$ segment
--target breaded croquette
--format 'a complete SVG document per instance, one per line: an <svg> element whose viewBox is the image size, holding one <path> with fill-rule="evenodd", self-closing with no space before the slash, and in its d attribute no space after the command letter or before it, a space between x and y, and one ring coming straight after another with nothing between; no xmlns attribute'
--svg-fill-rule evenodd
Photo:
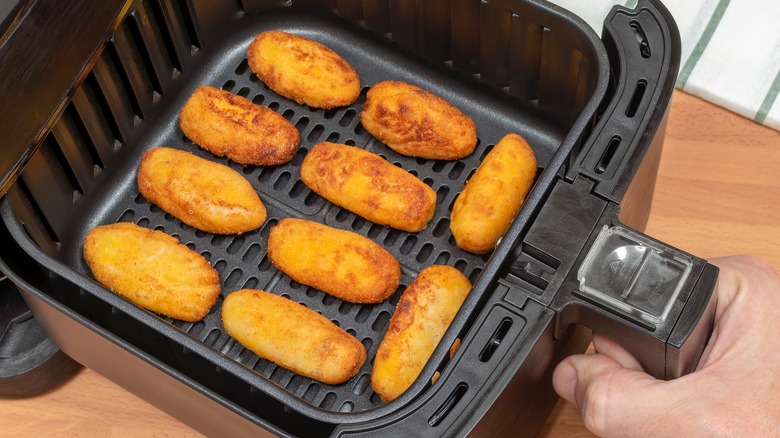
<svg viewBox="0 0 780 438"><path fill-rule="evenodd" d="M481 254L492 250L496 245L497 241L508 229L521 208L525 198L533 184L537 169L537 163L533 149L519 134L508 134L498 142L485 158L453 204L450 227L458 247L471 252Z"/></svg>
<svg viewBox="0 0 780 438"><path fill-rule="evenodd" d="M241 165L276 165L288 162L295 156L300 140L300 133L287 119L270 109L256 104L245 98L211 86L200 86L193 93L180 112L180 127L184 134L197 145L218 156L225 156Z"/></svg>
<svg viewBox="0 0 780 438"><path fill-rule="evenodd" d="M267 31L258 35L250 45L247 52L248 62L251 70L270 88L279 94L301 104L317 108L328 109L349 105L356 101L360 92L360 83L358 75L348 62L332 50L324 45L303 37L280 31Z"/></svg>
<svg viewBox="0 0 780 438"><path fill-rule="evenodd" d="M265 291L244 289L228 294L222 305L222 321L226 332L244 346L258 355L298 374L329 384L341 384L357 374L366 359L366 350L362 343L319 313L289 299Z"/></svg>
<svg viewBox="0 0 780 438"><path fill-rule="evenodd" d="M259 228L265 221L267 214L266 209L253 187L241 174L226 166L196 156L185 151L164 147L149 149L142 157L137 177L140 193L148 200L192 227L215 234L237 234Z"/></svg>
<svg viewBox="0 0 780 438"><path fill-rule="evenodd" d="M298 282L318 289L343 300L355 303L378 303L389 297L397 289L401 276L400 265L392 255L373 241L354 232L334 228L315 222L287 217L271 228L268 243L268 257L274 266Z"/></svg>
<svg viewBox="0 0 780 438"><path fill-rule="evenodd" d="M377 155L357 147L327 142L322 142L315 145L304 158L300 171L301 179L308 187L330 201L370 221L413 233L422 230L433 217L436 204L436 194L433 189L410 173L394 165Z"/></svg>
<svg viewBox="0 0 780 438"><path fill-rule="evenodd" d="M377 351L371 376L372 389L386 402L396 398L412 385L427 362L471 289L471 283L460 271L452 267L443 265L434 265L422 270L402 295L379 347Z"/></svg>
<svg viewBox="0 0 780 438"><path fill-rule="evenodd" d="M161 231L149 229L130 223L118 223L94 227L85 237L83 251L84 257L96 280L111 290L143 308L177 319L192 322L201 320L210 310L220 293L220 280L217 272L204 257L180 243L176 238Z"/></svg>
<svg viewBox="0 0 780 438"><path fill-rule="evenodd" d="M440 97L418 87L402 82L385 81L372 86L369 90L360 115L362 125L371 134L399 154L430 159L453 160L464 158L473 152L477 143L476 127L472 119Z"/></svg>

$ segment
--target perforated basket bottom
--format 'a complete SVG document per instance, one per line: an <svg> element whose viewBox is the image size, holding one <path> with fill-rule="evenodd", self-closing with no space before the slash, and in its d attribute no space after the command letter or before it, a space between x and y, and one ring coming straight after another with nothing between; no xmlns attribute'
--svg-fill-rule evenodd
<svg viewBox="0 0 780 438"><path fill-rule="evenodd" d="M448 75L434 71L386 46L373 43L327 22L318 22L307 18L283 19L270 15L260 20L245 20L223 47L201 52L200 68L181 74L181 93L164 96L158 104L166 106L159 117L142 121L137 125L138 137L122 146L122 163L112 164L113 174L91 192L84 194L78 214L71 219L73 234L63 237L61 254L67 264L85 275L90 274L81 256L81 240L94 224L128 221L167 232L206 257L220 274L223 295L201 322L191 323L167 319L168 323L194 339L282 387L308 404L333 412L365 411L382 403L370 386L370 371L378 347L401 293L421 269L433 264L454 265L474 282L490 257L466 253L455 246L449 227L449 214L455 198L486 153L507 132L517 132L526 137L536 151L541 166L546 164L557 148L564 134L535 116L478 91ZM326 385L295 374L259 357L225 334L220 318L222 298L231 292L243 288L257 288L285 296L323 314L360 340L367 349L367 360L357 375L343 385ZM392 253L402 266L401 286L389 300L375 305L351 304L297 283L274 268L267 259L266 244L270 228L284 217L304 218L365 235ZM229 166L241 172L257 190L268 210L268 220L261 229L236 236L219 236L195 230L146 201L139 193L134 175L141 156L147 149L158 146L179 148ZM319 141L341 142L375 152L419 177L438 194L434 218L423 231L413 234L376 225L328 202L308 188L299 178L299 167L306 153ZM423 87L445 98L475 120L479 139L477 150L467 158L451 162L409 158L397 154L373 138L360 125L359 114L368 86L383 80L403 80ZM292 162L276 167L241 166L203 151L184 137L178 126L178 112L191 91L203 83L221 88L273 109L294 124L301 134L301 144ZM270 28L292 31L324 43L346 58L359 73L364 88L358 102L348 107L325 111L302 106L272 92L249 70L245 56L246 48L257 33Z"/></svg>

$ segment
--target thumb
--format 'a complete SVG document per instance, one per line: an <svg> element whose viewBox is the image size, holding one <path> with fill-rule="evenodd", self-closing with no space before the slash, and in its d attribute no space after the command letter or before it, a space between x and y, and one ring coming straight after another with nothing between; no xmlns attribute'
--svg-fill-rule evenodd
<svg viewBox="0 0 780 438"><path fill-rule="evenodd" d="M574 404L579 410L585 426L594 434L605 437L620 436L667 436L680 433L669 421L670 411L675 412L680 405L680 392L676 391L674 382L660 381L641 371L625 367L618 361L602 353L569 356L556 367L553 376L553 384L556 391L561 397Z"/></svg>

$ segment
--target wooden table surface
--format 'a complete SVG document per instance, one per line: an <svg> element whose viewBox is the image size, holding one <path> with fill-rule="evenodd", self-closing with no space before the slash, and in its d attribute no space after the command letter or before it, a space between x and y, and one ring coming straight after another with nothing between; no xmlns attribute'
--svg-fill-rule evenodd
<svg viewBox="0 0 780 438"><path fill-rule="evenodd" d="M780 133L761 126L694 97L677 91L673 98L662 159L647 234L703 258L742 253L751 253L765 258L780 272L780 160ZM26 399L0 400L0 436L29 437L156 436L177 437L200 436L185 425L88 369L82 369L71 379L45 394ZM581 437L592 436L583 426L577 411L566 402L559 402L541 433L546 437Z"/></svg>

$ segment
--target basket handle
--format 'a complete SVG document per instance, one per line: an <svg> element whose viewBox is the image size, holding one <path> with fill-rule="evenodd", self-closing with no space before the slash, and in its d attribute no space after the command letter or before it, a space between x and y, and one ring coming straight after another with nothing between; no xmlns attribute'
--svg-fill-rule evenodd
<svg viewBox="0 0 780 438"><path fill-rule="evenodd" d="M573 326L583 325L610 337L635 356L648 373L659 379L672 379L694 371L711 333L716 301L714 290L719 270L703 259L684 252L627 226L619 221L622 206L591 194L595 182L579 177L573 184L558 181L518 249L518 258L502 280L528 292L530 297L548 305L557 314L555 339L564 339Z"/></svg>
<svg viewBox="0 0 780 438"><path fill-rule="evenodd" d="M712 330L717 298L714 292L719 269L709 263L619 224L605 224L594 231L595 237L575 271L577 285L568 296L564 296L558 321L558 330L563 330L571 324L579 323L613 339L636 358L646 372L660 379L673 379L694 371L704 350Z"/></svg>

